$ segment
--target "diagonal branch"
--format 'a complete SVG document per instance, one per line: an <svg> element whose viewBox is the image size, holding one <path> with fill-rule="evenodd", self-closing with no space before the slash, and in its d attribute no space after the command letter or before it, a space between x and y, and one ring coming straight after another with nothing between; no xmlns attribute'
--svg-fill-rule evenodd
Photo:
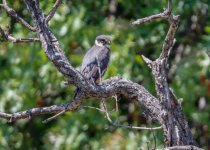
<svg viewBox="0 0 210 150"><path fill-rule="evenodd" d="M2 9L6 10L7 13L18 21L24 26L28 29L34 32L37 30L35 29L37 28L33 27L22 18L17 14L15 10L9 7L6 3L6 1L4 1L4 4L0 4L0 8L4 8Z"/></svg>
<svg viewBox="0 0 210 150"><path fill-rule="evenodd" d="M61 48L60 44L57 39L49 28L47 24L45 22L45 18L39 6L39 2L40 1L36 0L31 1L25 0L27 7L31 13L38 32L38 35L41 42L42 47L44 51L48 57L54 64L58 70L59 71L70 80L74 83L73 84L78 86L79 88L84 89L83 87L87 87L87 84L89 89L93 89L94 87L94 85L93 85L82 76L80 72L75 69L69 62L64 53L62 48Z"/></svg>
<svg viewBox="0 0 210 150"><path fill-rule="evenodd" d="M46 19L46 23L47 23L51 20L59 6L61 4L62 0L56 0L56 1L49 13L47 14Z"/></svg>

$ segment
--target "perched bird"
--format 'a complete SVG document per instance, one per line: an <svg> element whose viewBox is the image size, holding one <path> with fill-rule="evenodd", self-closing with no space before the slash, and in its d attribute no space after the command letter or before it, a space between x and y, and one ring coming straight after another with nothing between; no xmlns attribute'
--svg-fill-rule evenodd
<svg viewBox="0 0 210 150"><path fill-rule="evenodd" d="M106 35L98 35L95 40L95 44L88 50L83 59L82 65L81 68L81 72L88 80L92 80L94 83L98 83L101 79L101 78L105 73L107 69L110 58L110 39L111 41L110 36Z"/></svg>
<svg viewBox="0 0 210 150"><path fill-rule="evenodd" d="M95 84L98 84L101 80L102 77L105 73L107 69L110 58L110 49L111 37L107 35L98 35L95 40L95 44L87 51L83 59L82 65L81 68L81 72L84 76L86 78ZM79 89L77 89L74 97L76 96L79 91Z"/></svg>

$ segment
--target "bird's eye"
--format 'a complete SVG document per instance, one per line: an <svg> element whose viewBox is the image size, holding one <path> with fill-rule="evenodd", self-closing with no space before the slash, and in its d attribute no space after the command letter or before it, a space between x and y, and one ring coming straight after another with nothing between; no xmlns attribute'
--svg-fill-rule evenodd
<svg viewBox="0 0 210 150"><path fill-rule="evenodd" d="M105 40L101 40L101 43L104 44L107 42Z"/></svg>

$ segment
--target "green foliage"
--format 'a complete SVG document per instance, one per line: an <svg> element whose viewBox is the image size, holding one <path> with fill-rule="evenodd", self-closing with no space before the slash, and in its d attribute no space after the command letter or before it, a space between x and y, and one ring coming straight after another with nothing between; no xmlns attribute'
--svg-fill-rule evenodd
<svg viewBox="0 0 210 150"><path fill-rule="evenodd" d="M54 17L50 22L50 26L52 30L58 38L66 54L73 66L79 69L83 56L88 48L93 45L95 37L100 34L109 34L113 36L113 41L111 47L111 62L105 77L106 78L119 75L141 84L154 95L156 94L153 79L150 70L142 59L141 54L153 59L157 58L160 52L163 41L168 29L168 22L160 21L135 27L130 24L133 20L161 12L167 5L167 0L129 0L131 1L118 0L115 11L110 10L111 5L110 1L104 0L97 1L93 0L84 1L80 0L75 0L69 1L65 0L56 13ZM209 0L180 0L178 1L173 1L173 13L181 15L181 20L179 29L176 35L177 42L173 50L170 61L169 78L170 85L173 89L178 98L183 98L183 109L197 142L205 149L209 149L210 129L210 124L209 120L210 116L210 60L206 53L209 49L210 45L210 14L208 10L210 6ZM109 125L108 122L101 113L91 109L81 109L76 112L66 114L53 121L46 125L40 122L49 116L38 117L30 121L23 120L10 124L4 120L0 120L0 149L96 149L134 149L147 148L147 142L150 147L154 147L154 140L152 132L130 130L126 129L117 129ZM40 107L55 104L61 104L65 103L73 97L75 87L64 87L62 83L65 79L55 68L52 63L48 60L39 43L23 44L17 44L1 42L0 47L0 111L13 112L24 110L34 107ZM120 112L119 121L123 124L130 124L138 126L149 126L137 104L121 97L119 102ZM11 34L15 37L34 37L37 35L32 33L7 15L3 10L0 10L0 27L9 27ZM14 8L27 22L33 23L25 5L20 1L8 0L10 6ZM42 8L46 14L54 4L54 0L40 1ZM154 132L156 138L158 147L163 147L163 136L161 131ZM99 107L98 101L94 100L84 101L84 105ZM108 104L109 110L113 111L115 107L114 99L109 99ZM111 117L115 117L114 111Z"/></svg>

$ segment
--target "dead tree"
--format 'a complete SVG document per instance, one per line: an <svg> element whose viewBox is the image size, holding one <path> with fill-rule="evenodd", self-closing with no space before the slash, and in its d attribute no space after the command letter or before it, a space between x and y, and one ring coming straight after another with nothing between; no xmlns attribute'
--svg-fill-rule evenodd
<svg viewBox="0 0 210 150"><path fill-rule="evenodd" d="M45 123L67 111L76 111L79 106L86 100L89 98L106 99L115 95L123 95L130 100L136 100L147 115L154 121L158 122L162 127L152 128L139 127L139 129L162 129L165 139L165 144L168 149L199 149L197 146L187 122L182 111L181 103L173 93L168 84L167 79L167 68L169 55L175 42L174 36L178 27L179 19L179 15L172 15L172 0L168 0L168 7L162 13L154 15L141 19L136 20L131 24L137 25L162 19L168 21L170 27L163 43L161 55L157 59L153 61L146 57L142 56L144 60L148 65L151 68L154 78L157 95L157 97L155 97L142 86L129 80L118 77L113 77L103 81L100 85L95 85L84 78L82 74L71 65L66 57L58 40L53 33L48 24L48 23L52 18L61 3L61 0L57 0L51 10L48 14L43 14L42 10L40 9L39 0L24 0L24 2L27 6L28 10L31 14L34 25L31 25L18 15L15 10L8 6L6 0L3 0L2 4L0 4L1 9L4 9L9 15L31 31L37 33L38 38L16 38L11 36L7 30L3 29L0 30L2 36L5 41L16 42L40 42L44 52L60 73L67 78L69 84L73 85L81 89L79 94L67 104L50 106L48 107L34 108L24 111L11 114L2 112L0 112L0 117L6 119L11 122L21 119L25 119L47 114L54 114L54 116L44 121Z"/></svg>

